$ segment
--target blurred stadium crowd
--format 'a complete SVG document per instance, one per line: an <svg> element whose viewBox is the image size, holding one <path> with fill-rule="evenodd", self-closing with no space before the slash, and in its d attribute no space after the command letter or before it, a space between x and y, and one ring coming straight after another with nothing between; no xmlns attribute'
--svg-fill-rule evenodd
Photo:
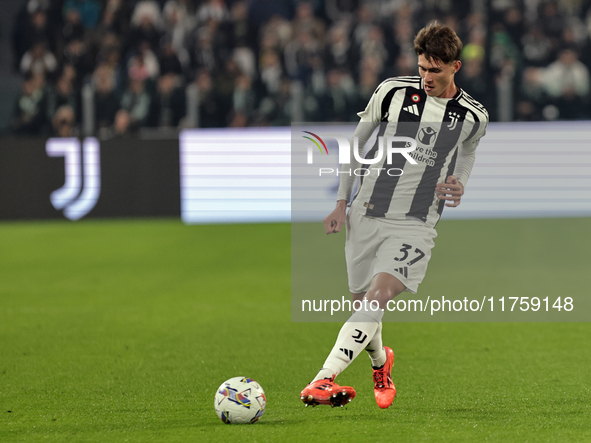
<svg viewBox="0 0 591 443"><path fill-rule="evenodd" d="M228 127L288 125L293 121L355 121L379 82L388 77L399 75L417 75L416 58L411 48L415 33L433 19L453 27L464 43L463 65L455 82L488 107L493 121L523 121L590 118L591 0L423 0L328 0L324 1L262 0L23 0L23 7L15 21L11 36L15 70L23 78L22 91L15 103L11 127L14 133L70 136L91 133L104 136L129 133L143 127Z"/></svg>

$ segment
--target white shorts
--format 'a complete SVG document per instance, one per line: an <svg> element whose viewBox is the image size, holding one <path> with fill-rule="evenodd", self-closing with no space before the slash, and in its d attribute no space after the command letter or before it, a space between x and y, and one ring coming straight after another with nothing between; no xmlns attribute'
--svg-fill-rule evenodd
<svg viewBox="0 0 591 443"><path fill-rule="evenodd" d="M419 285L425 276L437 231L418 220L391 220L364 216L360 211L353 208L348 211L346 222L346 236L345 253L347 268L349 289L353 293L367 293L374 275L383 272L393 275L405 285L407 292L416 293Z"/></svg>

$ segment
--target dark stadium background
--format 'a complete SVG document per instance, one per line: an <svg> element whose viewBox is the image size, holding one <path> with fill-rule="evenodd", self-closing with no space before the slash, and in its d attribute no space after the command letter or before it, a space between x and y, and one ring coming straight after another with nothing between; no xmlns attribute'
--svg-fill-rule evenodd
<svg viewBox="0 0 591 443"><path fill-rule="evenodd" d="M354 121L377 85L386 77L417 74L415 57L411 50L413 37L420 28L435 19L454 28L464 42L463 67L456 82L485 105L494 121L522 121L589 118L590 2L464 0L389 2L347 0L314 1L310 2L258 0L244 1L146 0L3 0L0 77L0 119L3 132L43 136L59 134L92 135L107 138L147 128L232 127L289 125L291 121ZM29 80L29 100L23 99L22 86Z"/></svg>
<svg viewBox="0 0 591 443"><path fill-rule="evenodd" d="M178 215L178 135L182 129L288 126L293 122L354 122L378 84L385 78L398 75L417 75L416 58L411 48L413 37L420 28L434 19L453 27L465 43L457 83L486 106L493 122L510 122L590 119L591 115L589 66L591 62L591 2L511 1L492 0L398 1L387 2L346 0L315 1L133 0L22 0L2 2L0 45L0 136L6 149L0 150L3 190L0 197L0 218L19 219L62 216L47 203L49 192L58 188L64 170L58 158L48 158L41 145L50 137L96 137L103 149L103 186L100 201L88 216Z"/></svg>

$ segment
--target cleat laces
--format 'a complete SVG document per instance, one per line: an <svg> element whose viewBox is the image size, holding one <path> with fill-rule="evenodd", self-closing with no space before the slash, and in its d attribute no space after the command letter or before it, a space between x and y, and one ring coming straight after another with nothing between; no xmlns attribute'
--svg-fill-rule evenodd
<svg viewBox="0 0 591 443"><path fill-rule="evenodd" d="M380 370L374 372L374 382L377 388L384 388L385 386L390 384L382 370Z"/></svg>

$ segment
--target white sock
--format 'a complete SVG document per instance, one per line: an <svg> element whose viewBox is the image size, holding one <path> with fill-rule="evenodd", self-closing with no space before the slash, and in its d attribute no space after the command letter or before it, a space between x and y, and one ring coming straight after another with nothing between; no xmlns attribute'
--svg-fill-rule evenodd
<svg viewBox="0 0 591 443"><path fill-rule="evenodd" d="M387 359L385 349L383 348L382 337L382 323L380 323L373 337L370 341L365 349L371 359L372 367L378 368L384 365Z"/></svg>
<svg viewBox="0 0 591 443"><path fill-rule="evenodd" d="M326 360L322 368L313 381L326 378L330 378L339 374L356 358L367 345L369 337L373 337L381 322L383 315L383 310L372 311L368 309L355 312L343 326L340 331L336 341L335 345Z"/></svg>

